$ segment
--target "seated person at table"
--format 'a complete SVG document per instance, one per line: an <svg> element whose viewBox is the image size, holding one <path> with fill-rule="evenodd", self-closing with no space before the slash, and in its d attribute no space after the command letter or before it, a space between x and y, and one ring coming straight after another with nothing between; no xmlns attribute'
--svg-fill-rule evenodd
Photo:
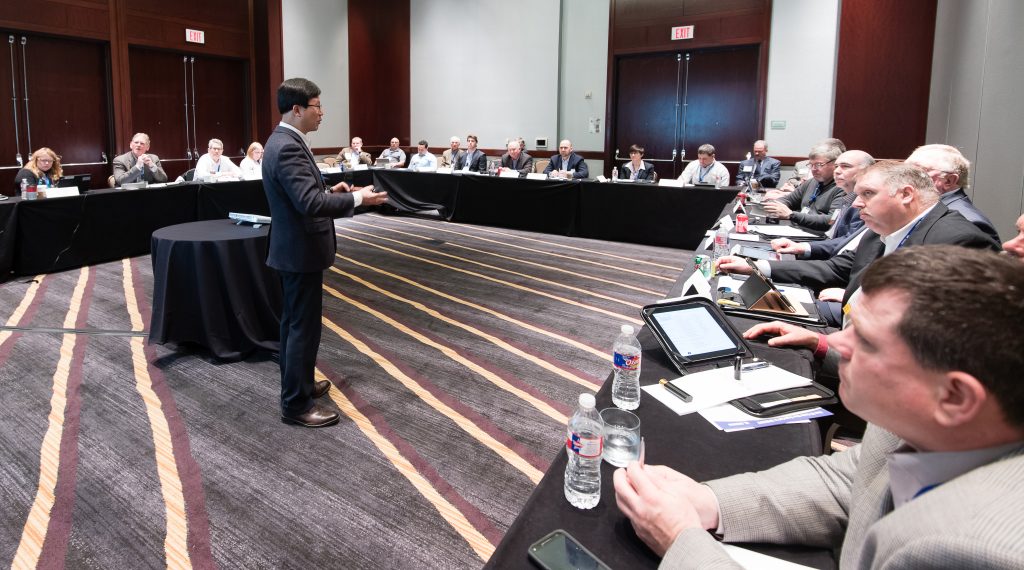
<svg viewBox="0 0 1024 570"><path fill-rule="evenodd" d="M845 251L827 260L757 261L756 266L777 283L795 283L817 291L831 287L843 287L842 305L844 314L848 305L855 306L857 293L864 270L874 261L904 246L938 244L962 245L969 248L998 250L998 244L957 212L951 211L941 204L933 183L926 173L911 165L894 161L881 161L865 169L856 183L854 207L860 208L862 219L868 228L855 251ZM723 272L748 274L753 271L743 258L727 255L719 260L718 266Z"/></svg>
<svg viewBox="0 0 1024 570"><path fill-rule="evenodd" d="M829 239L809 242L798 242L785 238L771 240L772 249L780 253L796 255L800 259L827 259L845 249L855 249L864 226L859 209L852 206L856 196L854 192L856 181L864 170L875 162L868 153L858 150L850 150L840 155L835 162L834 177L837 186L847 193L835 215L836 220L826 234Z"/></svg>
<svg viewBox="0 0 1024 570"><path fill-rule="evenodd" d="M200 157L196 164L194 178L196 180L203 180L238 179L242 178L242 170L232 162L230 158L223 156L224 145L220 139L213 138L208 142L208 152Z"/></svg>
<svg viewBox="0 0 1024 570"><path fill-rule="evenodd" d="M400 141L397 137L393 137L390 141L390 146L382 151L378 158L383 158L388 159L390 165L401 167L405 164L406 158L406 153L400 147Z"/></svg>
<svg viewBox="0 0 1024 570"><path fill-rule="evenodd" d="M14 191L5 195L14 196L20 193L22 181L26 181L28 186L55 186L62 175L62 169L59 156L51 149L46 146L33 152L25 166L19 170L14 179Z"/></svg>
<svg viewBox="0 0 1024 570"><path fill-rule="evenodd" d="M715 160L715 148L710 144L703 144L698 149L698 160L690 162L678 179L687 185L706 184L721 186L728 186L730 177L729 173L725 166Z"/></svg>
<svg viewBox="0 0 1024 570"><path fill-rule="evenodd" d="M487 172L487 158L485 154L477 148L478 140L476 135L471 134L467 136L467 150L461 153L455 166L455 170L467 170L473 172Z"/></svg>
<svg viewBox="0 0 1024 570"><path fill-rule="evenodd" d="M736 179L737 184L745 185L748 180L754 180L763 188L775 188L778 184L781 174L781 161L767 156L767 146L765 141L759 140L754 143L751 158L740 162Z"/></svg>
<svg viewBox="0 0 1024 570"><path fill-rule="evenodd" d="M631 464L613 474L617 504L644 542L662 558L661 568L738 568L711 533L728 542L793 544L834 550L841 568L1024 568L1024 543L1021 539L1020 516L1024 503L1024 397L1019 378L1024 359L1024 269L1017 260L953 247L904 249L874 265L865 275L862 301L851 311L852 326L828 337L841 358L839 394L845 406L869 423L863 443L831 455L798 458L766 471L735 475L701 484L669 467Z"/></svg>
<svg viewBox="0 0 1024 570"><path fill-rule="evenodd" d="M437 160L435 156L428 151L428 144L426 140L422 140L418 142L417 153L410 158L408 169L413 171L426 172L433 172L437 170Z"/></svg>
<svg viewBox="0 0 1024 570"><path fill-rule="evenodd" d="M533 172L533 158L524 152L519 140L510 140L507 145L507 152L501 156L501 168L508 168L519 171L520 175L524 176L529 173Z"/></svg>
<svg viewBox="0 0 1024 570"><path fill-rule="evenodd" d="M370 154L362 151L363 142L361 137L352 137L350 147L343 148L338 154L337 159L337 163L344 163L344 169L351 169L360 164L370 165L374 163Z"/></svg>
<svg viewBox="0 0 1024 570"><path fill-rule="evenodd" d="M258 142L252 142L247 150L246 157L241 161L240 166L244 179L249 180L262 179L262 160L264 152L263 146Z"/></svg>
<svg viewBox="0 0 1024 570"><path fill-rule="evenodd" d="M115 185L119 187L123 184L144 181L148 183L165 183L168 178L161 166L159 157L148 152L150 148L150 137L145 133L135 133L130 145L130 151L122 155L117 156L113 161L113 174L115 181Z"/></svg>
<svg viewBox="0 0 1024 570"><path fill-rule="evenodd" d="M836 145L819 144L809 151L810 166L812 178L801 184L796 190L778 199L764 203L764 210L780 219L789 220L792 225L814 231L823 232L829 229L833 214L839 207L845 192L834 183L834 162L842 152Z"/></svg>
<svg viewBox="0 0 1024 570"><path fill-rule="evenodd" d="M462 152L460 149L460 139L456 136L450 137L450 148L444 151L439 162L439 167L449 167L454 169L456 164L461 157Z"/></svg>
<svg viewBox="0 0 1024 570"><path fill-rule="evenodd" d="M559 153L551 157L549 164L544 168L544 173L552 177L581 179L585 179L589 177L589 170L583 158L575 153L571 141L566 139L559 142Z"/></svg>
<svg viewBox="0 0 1024 570"><path fill-rule="evenodd" d="M657 176L653 164L642 160L645 151L644 147L635 144L630 147L629 151L630 161L625 163L618 173L620 179L634 180L638 181L647 180L654 181Z"/></svg>
<svg viewBox="0 0 1024 570"><path fill-rule="evenodd" d="M942 144L932 144L919 147L905 160L929 173L940 194L940 199L947 207L960 213L994 239L998 240L999 236L989 218L975 206L964 190L969 187L970 171L970 163L957 148Z"/></svg>

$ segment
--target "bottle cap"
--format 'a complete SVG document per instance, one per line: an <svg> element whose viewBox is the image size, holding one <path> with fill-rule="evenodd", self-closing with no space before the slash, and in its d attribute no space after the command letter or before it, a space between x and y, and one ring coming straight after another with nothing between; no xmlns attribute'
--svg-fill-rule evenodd
<svg viewBox="0 0 1024 570"><path fill-rule="evenodd" d="M630 334L630 335L634 333L634 329L632 325L627 324L623 324L620 329L622 334Z"/></svg>
<svg viewBox="0 0 1024 570"><path fill-rule="evenodd" d="M578 402L580 406L587 409L596 407L596 400L594 395L589 393L581 393L578 399Z"/></svg>

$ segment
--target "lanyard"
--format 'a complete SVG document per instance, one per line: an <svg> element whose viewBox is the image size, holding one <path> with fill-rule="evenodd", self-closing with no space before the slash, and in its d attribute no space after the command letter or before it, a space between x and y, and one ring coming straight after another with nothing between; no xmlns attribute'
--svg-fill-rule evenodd
<svg viewBox="0 0 1024 570"><path fill-rule="evenodd" d="M714 162L708 166L706 170L702 167L698 167L698 172L699 176L698 181L703 182L705 177L710 171L714 165Z"/></svg>
<svg viewBox="0 0 1024 570"><path fill-rule="evenodd" d="M923 218L916 221L911 227L907 233L901 240L895 249L902 247L907 240L914 231Z"/></svg>
<svg viewBox="0 0 1024 570"><path fill-rule="evenodd" d="M809 200L808 205L809 206L813 205L818 197L821 191L823 184L820 182L816 182L816 186L814 191Z"/></svg>

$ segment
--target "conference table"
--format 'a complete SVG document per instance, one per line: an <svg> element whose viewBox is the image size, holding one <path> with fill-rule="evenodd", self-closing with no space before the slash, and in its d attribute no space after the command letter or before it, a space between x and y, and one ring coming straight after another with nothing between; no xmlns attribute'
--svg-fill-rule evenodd
<svg viewBox="0 0 1024 570"><path fill-rule="evenodd" d="M822 450L819 428L815 422L785 425L728 433L720 431L697 414L679 416L650 396L643 394L637 413L641 420L641 431L646 447L646 464L666 464L700 481L768 468L798 456L820 455ZM589 510L576 509L564 499L563 488L567 454L562 448L554 450L554 460L484 568L534 568L526 553L531 544L555 529L564 529L613 569L656 568L659 560L636 535L630 523L616 506L612 481L613 467L603 461L600 504ZM661 378L671 379L679 376L651 333L644 327L638 336L642 347L641 385L654 384ZM755 544L742 546L774 557L817 568L835 568L831 551L805 547ZM751 346L756 355L790 371L809 377L811 372L811 352L777 349L755 342ZM610 376L596 395L598 410L611 406Z"/></svg>
<svg viewBox="0 0 1024 570"><path fill-rule="evenodd" d="M389 192L389 203L378 210L418 213L428 211L454 222L472 223L571 236L690 249L694 248L719 211L734 197L739 188L678 188L647 184L582 181L511 179L483 175L424 173L377 168L365 170L327 173L323 176L329 185L343 180L357 186L372 184ZM0 202L0 281L15 276L53 272L150 253L150 235L160 228L185 222L227 218L229 211L270 215L261 180L228 182L152 185L143 189L97 189L72 197L25 201L15 198Z"/></svg>
<svg viewBox="0 0 1024 570"><path fill-rule="evenodd" d="M151 343L195 344L205 347L219 359L239 360L259 348L276 353L279 349L279 334L282 293L279 278L265 263L270 226L256 228L249 224L236 225L232 220L215 219L163 227L152 234L153 300L149 339Z"/></svg>

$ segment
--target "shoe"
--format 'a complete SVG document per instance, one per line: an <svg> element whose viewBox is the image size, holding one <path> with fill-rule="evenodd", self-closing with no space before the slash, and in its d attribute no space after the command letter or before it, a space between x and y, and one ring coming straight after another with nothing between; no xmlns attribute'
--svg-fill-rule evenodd
<svg viewBox="0 0 1024 570"><path fill-rule="evenodd" d="M340 417L337 412L331 411L314 404L306 413L295 416L282 415L280 420L284 423L313 428L330 426L338 423Z"/></svg>
<svg viewBox="0 0 1024 570"><path fill-rule="evenodd" d="M316 381L314 385L314 389L312 395L312 399L318 399L323 396L329 392L331 386L331 382L327 380L320 381Z"/></svg>

